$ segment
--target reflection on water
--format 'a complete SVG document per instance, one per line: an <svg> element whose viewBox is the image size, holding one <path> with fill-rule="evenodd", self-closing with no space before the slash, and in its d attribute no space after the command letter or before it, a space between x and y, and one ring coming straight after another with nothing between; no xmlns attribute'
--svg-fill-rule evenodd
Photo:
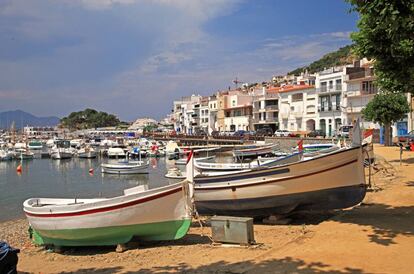
<svg viewBox="0 0 414 274"><path fill-rule="evenodd" d="M23 217L22 204L25 199L32 197L60 197L64 198L79 197L89 198L96 197L110 197L121 195L124 189L127 188L147 184L149 188L159 187L171 183L164 176L168 168L174 166L174 161L167 160L166 158L150 158L149 174L124 175L108 174L102 174L100 169L101 159L81 159L75 158L62 160L38 159L22 162L22 172L17 174L16 169L20 162L16 161L0 162L0 221L3 221L16 218ZM103 162L116 162L117 160L102 159ZM89 172L91 168L94 172Z"/></svg>

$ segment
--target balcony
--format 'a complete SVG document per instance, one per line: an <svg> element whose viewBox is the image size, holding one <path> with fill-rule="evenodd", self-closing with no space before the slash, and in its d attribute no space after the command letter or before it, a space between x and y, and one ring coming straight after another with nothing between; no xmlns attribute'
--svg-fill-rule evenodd
<svg viewBox="0 0 414 274"><path fill-rule="evenodd" d="M272 100L279 99L280 95L277 93L266 93L265 95L261 94L263 95L257 95L253 97L253 100L254 102L266 100Z"/></svg>
<svg viewBox="0 0 414 274"><path fill-rule="evenodd" d="M329 87L327 86L321 86L321 87L316 89L316 92L325 93L341 93L342 91L342 85L340 84Z"/></svg>
<svg viewBox="0 0 414 274"><path fill-rule="evenodd" d="M349 113L361 113L363 108L362 106L357 107L357 106L353 107L346 107L346 112Z"/></svg>
<svg viewBox="0 0 414 274"><path fill-rule="evenodd" d="M292 116L297 119L300 118L304 117L303 116L303 112L292 112Z"/></svg>
<svg viewBox="0 0 414 274"><path fill-rule="evenodd" d="M278 111L279 107L278 109L278 105L269 105L265 107L265 110L268 111Z"/></svg>
<svg viewBox="0 0 414 274"><path fill-rule="evenodd" d="M347 97L353 97L370 96L374 96L377 92L378 91L369 92L358 90L348 90L346 94L347 94Z"/></svg>
<svg viewBox="0 0 414 274"><path fill-rule="evenodd" d="M372 69L365 69L367 70L351 73L347 75L347 80L352 80L368 78L374 77L374 70Z"/></svg>
<svg viewBox="0 0 414 274"><path fill-rule="evenodd" d="M279 116L283 119L288 119L289 117L289 113L283 112L278 114L280 115Z"/></svg>

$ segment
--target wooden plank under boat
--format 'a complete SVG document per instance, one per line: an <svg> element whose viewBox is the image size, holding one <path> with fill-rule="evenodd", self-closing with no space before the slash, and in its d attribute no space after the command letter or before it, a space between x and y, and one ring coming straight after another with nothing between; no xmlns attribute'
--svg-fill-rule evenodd
<svg viewBox="0 0 414 274"><path fill-rule="evenodd" d="M172 240L181 238L186 234L191 224L192 208L189 192L189 185L187 181L158 188L142 191L141 186L125 190L124 195L112 198L90 199L66 199L44 198L33 198L26 200L23 204L24 211L31 227L33 239L36 244L43 245L68 246L92 246L113 245L125 243L136 237L140 240Z"/></svg>
<svg viewBox="0 0 414 274"><path fill-rule="evenodd" d="M364 147L360 146L336 151L307 160L265 169L241 171L236 174L226 174L218 176L198 176L194 177L195 187L195 202L198 213L206 215L223 215L261 217L277 214L285 214L297 210L322 210L341 209L353 206L361 202L365 196L366 188L363 161L363 153Z"/></svg>

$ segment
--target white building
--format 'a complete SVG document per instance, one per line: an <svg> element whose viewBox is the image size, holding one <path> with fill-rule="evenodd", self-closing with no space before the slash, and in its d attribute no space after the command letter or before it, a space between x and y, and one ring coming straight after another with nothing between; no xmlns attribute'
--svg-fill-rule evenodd
<svg viewBox="0 0 414 274"><path fill-rule="evenodd" d="M288 85L273 89L279 93L279 121L280 129L299 132L309 131L317 129L316 127L317 113L317 97L315 88L311 85L304 84L300 85Z"/></svg>
<svg viewBox="0 0 414 274"><path fill-rule="evenodd" d="M209 97L208 108L208 112L209 116L208 121L209 125L208 126L208 133L210 134L218 129L217 115L218 107L217 96L215 95Z"/></svg>
<svg viewBox="0 0 414 274"><path fill-rule="evenodd" d="M243 130L247 131L252 130L251 122L252 114L252 96L246 92L239 91L230 91L226 96L225 100L224 113L224 127L225 131L235 132L233 131Z"/></svg>

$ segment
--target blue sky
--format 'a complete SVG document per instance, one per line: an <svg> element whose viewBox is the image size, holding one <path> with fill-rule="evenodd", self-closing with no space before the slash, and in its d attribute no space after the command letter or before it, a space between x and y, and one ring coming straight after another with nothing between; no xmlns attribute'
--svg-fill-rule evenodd
<svg viewBox="0 0 414 274"><path fill-rule="evenodd" d="M258 0L252 1L230 0L62 0L0 0L0 111L20 109L42 116L56 115L62 117L72 112L89 107L116 114L122 119L129 121L146 116L161 118L170 111L173 99L197 93L207 95L231 85L235 77L245 82L260 82L316 60L326 53L350 43L349 33L356 30L357 14L348 12L350 6L342 0L285 0Z"/></svg>

